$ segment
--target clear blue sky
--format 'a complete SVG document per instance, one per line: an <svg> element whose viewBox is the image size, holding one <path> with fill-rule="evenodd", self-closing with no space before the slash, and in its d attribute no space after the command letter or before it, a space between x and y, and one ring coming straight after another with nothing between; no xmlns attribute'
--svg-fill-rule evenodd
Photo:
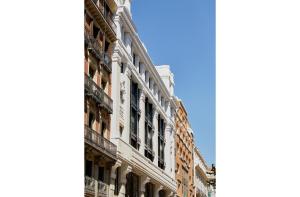
<svg viewBox="0 0 300 197"><path fill-rule="evenodd" d="M132 0L132 13L140 38L145 44L149 54L152 60L155 65L169 64L175 76L175 94L182 99L188 113L190 122L194 131L196 144L209 165L215 162L215 0L187 0L183 1L165 0Z"/></svg>

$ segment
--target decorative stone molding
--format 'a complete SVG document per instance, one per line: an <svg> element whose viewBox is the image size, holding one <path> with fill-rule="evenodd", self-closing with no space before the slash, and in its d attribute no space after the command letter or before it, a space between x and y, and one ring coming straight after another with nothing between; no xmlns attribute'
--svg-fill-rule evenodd
<svg viewBox="0 0 300 197"><path fill-rule="evenodd" d="M121 166L121 182L122 184L126 184L127 179L126 181L126 175L131 172L132 172L132 167L127 164L125 164Z"/></svg>
<svg viewBox="0 0 300 197"><path fill-rule="evenodd" d="M159 196L159 191L163 189L163 186L161 185L155 185L154 194L154 196Z"/></svg>
<svg viewBox="0 0 300 197"><path fill-rule="evenodd" d="M119 160L115 163L116 164L112 166L111 171L111 178L114 179L116 178L116 169L121 166L122 162Z"/></svg>
<svg viewBox="0 0 300 197"><path fill-rule="evenodd" d="M145 192L145 185L150 182L151 179L148 177L144 175L140 177L141 182L140 186L140 190L141 192Z"/></svg>
<svg viewBox="0 0 300 197"><path fill-rule="evenodd" d="M143 87L140 91L141 95L140 93L140 100L145 103L145 97L146 99L145 90Z"/></svg>

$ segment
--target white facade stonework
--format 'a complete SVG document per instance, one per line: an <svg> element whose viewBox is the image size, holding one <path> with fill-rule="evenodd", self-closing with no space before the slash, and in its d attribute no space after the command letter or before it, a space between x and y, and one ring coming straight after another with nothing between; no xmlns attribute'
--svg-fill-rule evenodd
<svg viewBox="0 0 300 197"><path fill-rule="evenodd" d="M131 0L85 0L85 7L85 136L85 196L114 197L168 197L183 196L175 192L181 187L178 183L178 167L176 161L176 136L177 116L180 109L177 104L178 99L174 93L174 76L169 65L163 65L155 66L148 55L146 47L140 39L132 19L131 10ZM185 167L189 169L189 174L184 180L191 180L189 195L193 197L215 197L215 171L209 169L197 148L184 138L181 145L187 148L190 157L181 157L182 161L190 161ZM188 128L185 133L193 139L193 131L188 122ZM94 55L101 60L94 63ZM94 70L100 73L94 78ZM183 108L184 114L188 113ZM181 122L179 127L183 126ZM109 61L105 61L108 57Z"/></svg>
<svg viewBox="0 0 300 197"><path fill-rule="evenodd" d="M216 193L215 186L215 176L213 171L207 165L199 150L195 146L194 151L194 169L195 176L194 174L195 192L195 197L215 197L215 191Z"/></svg>
<svg viewBox="0 0 300 197"><path fill-rule="evenodd" d="M129 195L136 196L149 196L149 190L152 196L176 196L176 190L175 172L174 133L174 118L175 104L173 100L173 88L166 87L166 80L162 79L152 62L144 46L138 36L131 17L129 0L118 1L118 9L114 21L117 27L116 33L118 39L116 42L112 59L112 83L113 113L111 116L111 141L117 145L117 153L118 161L113 168L111 175L110 196L125 196L129 191L135 193ZM150 104L153 118L151 126L151 131L146 130L147 125L146 102ZM132 82L137 85L137 103L134 104L138 106L137 112L132 112L133 106L134 99L132 95L133 87ZM163 128L163 138L160 142L159 128ZM146 157L146 152L151 155ZM136 177L139 177L136 185ZM173 73L169 73L173 78ZM159 125L159 119L161 123L162 126ZM148 141L146 136L150 136Z"/></svg>

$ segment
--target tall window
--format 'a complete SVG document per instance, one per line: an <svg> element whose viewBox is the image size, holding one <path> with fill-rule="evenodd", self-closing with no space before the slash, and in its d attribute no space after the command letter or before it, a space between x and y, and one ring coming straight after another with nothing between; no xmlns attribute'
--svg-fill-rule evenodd
<svg viewBox="0 0 300 197"><path fill-rule="evenodd" d="M133 55L133 63L135 67L136 61L136 56L134 52Z"/></svg>
<svg viewBox="0 0 300 197"><path fill-rule="evenodd" d="M141 64L143 63L139 62L139 69L138 67L139 71L140 75L142 72L142 65Z"/></svg>
<svg viewBox="0 0 300 197"><path fill-rule="evenodd" d="M93 129L93 125L95 120L95 115L91 112L89 113L89 117L88 124L89 128Z"/></svg>
<svg viewBox="0 0 300 197"><path fill-rule="evenodd" d="M104 182L104 167L100 166L98 168L98 180L102 182Z"/></svg>
<svg viewBox="0 0 300 197"><path fill-rule="evenodd" d="M153 106L149 101L147 97L146 96L145 103L145 153L144 153L146 157L153 161L154 158L153 145L152 139L154 131L153 128Z"/></svg>
<svg viewBox="0 0 300 197"><path fill-rule="evenodd" d="M120 182L119 184L120 176L120 168L119 166L116 170L116 173L115 186L114 194L117 195L119 195L120 187Z"/></svg>
<svg viewBox="0 0 300 197"><path fill-rule="evenodd" d="M183 175L183 183L182 185L183 197L188 197L188 171L184 168L182 169Z"/></svg>
<svg viewBox="0 0 300 197"><path fill-rule="evenodd" d="M126 192L126 197L139 197L139 177L133 173L132 172L128 174L127 173Z"/></svg>
<svg viewBox="0 0 300 197"><path fill-rule="evenodd" d="M165 144L165 123L163 119L162 119L160 115L158 115L158 166L163 169L165 168L164 150Z"/></svg>
<svg viewBox="0 0 300 197"><path fill-rule="evenodd" d="M124 73L124 63L121 63L121 73Z"/></svg>
<svg viewBox="0 0 300 197"><path fill-rule="evenodd" d="M130 144L137 149L139 148L140 140L139 141L138 131L138 127L140 115L139 104L139 93L138 84L132 81L131 84L131 104L130 123Z"/></svg>
<svg viewBox="0 0 300 197"><path fill-rule="evenodd" d="M92 161L88 160L85 160L85 176L92 177Z"/></svg>
<svg viewBox="0 0 300 197"><path fill-rule="evenodd" d="M154 185L151 183L147 183L145 186L145 191L146 189L145 193L145 197L154 197Z"/></svg>

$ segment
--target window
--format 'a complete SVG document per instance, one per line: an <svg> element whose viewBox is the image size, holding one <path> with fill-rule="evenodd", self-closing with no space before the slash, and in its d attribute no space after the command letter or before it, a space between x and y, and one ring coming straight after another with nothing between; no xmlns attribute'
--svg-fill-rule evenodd
<svg viewBox="0 0 300 197"><path fill-rule="evenodd" d="M95 39L97 37L100 30L99 28L94 25L93 28L93 35Z"/></svg>
<svg viewBox="0 0 300 197"><path fill-rule="evenodd" d="M90 78L92 78L93 79L95 74L95 70L90 64L89 70L89 74Z"/></svg>
<svg viewBox="0 0 300 197"><path fill-rule="evenodd" d="M89 26L92 21L92 18L88 15L90 14L85 13L85 16L86 22Z"/></svg>
<svg viewBox="0 0 300 197"><path fill-rule="evenodd" d="M134 52L133 55L133 63L135 67L136 61L136 56Z"/></svg>
<svg viewBox="0 0 300 197"><path fill-rule="evenodd" d="M101 86L103 90L106 90L107 88L107 84L108 82L102 78L101 82Z"/></svg>
<svg viewBox="0 0 300 197"><path fill-rule="evenodd" d="M121 126L119 128L119 136L122 137L123 131L124 128Z"/></svg>
<svg viewBox="0 0 300 197"><path fill-rule="evenodd" d="M104 48L105 52L108 52L109 47L110 43L105 40L105 50Z"/></svg>
<svg viewBox="0 0 300 197"><path fill-rule="evenodd" d="M164 137L165 133L164 134L165 127L165 123L163 119L161 117L159 113L158 118L158 159L159 157L158 162L158 166L162 169L166 168L165 167L164 154L165 143L164 141L165 135Z"/></svg>
<svg viewBox="0 0 300 197"><path fill-rule="evenodd" d="M146 157L153 161L154 157L153 148L153 139L152 141L153 133L153 105L150 103L148 98L146 96L145 103L145 153L144 153Z"/></svg>
<svg viewBox="0 0 300 197"><path fill-rule="evenodd" d="M140 143L138 133L138 127L140 115L139 106L139 98L140 92L138 88L138 84L132 81L131 84L131 102L130 125L130 144L137 149L139 149L139 145Z"/></svg>
<svg viewBox="0 0 300 197"><path fill-rule="evenodd" d="M183 177L183 183L182 185L183 197L187 197L188 195L188 172L183 168L182 167Z"/></svg>
<svg viewBox="0 0 300 197"><path fill-rule="evenodd" d="M140 61L139 63L139 67L138 70L139 68L139 73L142 74L142 66Z"/></svg>
<svg viewBox="0 0 300 197"><path fill-rule="evenodd" d="M101 136L104 137L106 129L106 125L105 122L102 122L101 127Z"/></svg>
<svg viewBox="0 0 300 197"><path fill-rule="evenodd" d="M114 195L117 195L118 196L120 189L120 182L119 184L120 176L120 167L117 168L115 174L116 172L115 186Z"/></svg>
<svg viewBox="0 0 300 197"><path fill-rule="evenodd" d="M89 114L89 119L88 124L89 128L93 128L93 124L95 120L95 116L91 111Z"/></svg>
<svg viewBox="0 0 300 197"><path fill-rule="evenodd" d="M147 183L145 186L145 191L146 189L145 193L145 197L154 197L154 185L150 183Z"/></svg>
<svg viewBox="0 0 300 197"><path fill-rule="evenodd" d="M125 73L124 72L125 67L124 69L124 63L121 63L121 73Z"/></svg>
<svg viewBox="0 0 300 197"><path fill-rule="evenodd" d="M98 169L98 180L102 182L104 182L104 167L99 166Z"/></svg>
<svg viewBox="0 0 300 197"><path fill-rule="evenodd" d="M86 160L85 161L85 176L92 177L92 161Z"/></svg>
<svg viewBox="0 0 300 197"><path fill-rule="evenodd" d="M124 196L129 197L139 197L139 177L133 173L131 171L129 174L128 172L126 179L127 177L126 186L126 195Z"/></svg>
<svg viewBox="0 0 300 197"><path fill-rule="evenodd" d="M150 90L151 88L151 78L149 78L149 81L148 86Z"/></svg>

